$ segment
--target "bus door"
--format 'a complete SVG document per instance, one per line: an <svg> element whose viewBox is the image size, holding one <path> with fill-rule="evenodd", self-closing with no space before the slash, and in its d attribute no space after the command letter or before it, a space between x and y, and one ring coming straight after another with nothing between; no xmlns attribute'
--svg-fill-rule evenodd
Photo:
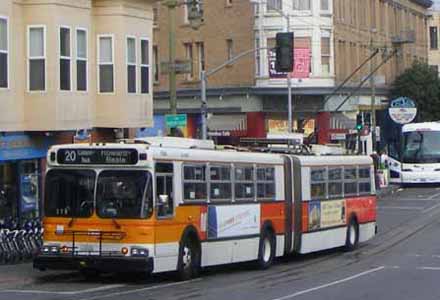
<svg viewBox="0 0 440 300"><path fill-rule="evenodd" d="M293 228L293 204L294 200L293 193L293 162L291 156L285 156L284 159L285 189L285 245L284 254L288 254L292 252L293 248L293 242L292 238Z"/></svg>
<svg viewBox="0 0 440 300"><path fill-rule="evenodd" d="M387 145L388 149L388 162L387 162L390 173L390 183L401 183L401 165L400 158L401 156L398 150L398 144L394 142L392 142Z"/></svg>
<svg viewBox="0 0 440 300"><path fill-rule="evenodd" d="M155 262L155 271L166 271L173 270L177 264L178 251L178 247L170 247L170 243L176 243L172 233L177 231L177 225L175 221L175 208L174 199L173 176L174 170L173 163L165 162L159 162L155 164L155 184L156 188L155 193L155 214L156 219L154 228Z"/></svg>

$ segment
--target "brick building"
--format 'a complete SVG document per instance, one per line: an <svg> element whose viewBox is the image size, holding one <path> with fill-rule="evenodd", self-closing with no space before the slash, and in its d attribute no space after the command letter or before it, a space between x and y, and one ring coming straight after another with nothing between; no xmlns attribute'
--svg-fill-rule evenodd
<svg viewBox="0 0 440 300"><path fill-rule="evenodd" d="M357 113L371 108L370 86L368 82L341 106L339 113L328 113L340 105L342 101L369 73L370 67L368 63L345 84L338 94L330 96L333 90L377 48L380 52L372 61L375 67L395 49L399 47L399 52L380 68L374 77L376 88L376 108L383 109L387 104L388 88L396 76L412 63L414 59L427 61L426 12L432 1L420 0L280 0L256 1L204 0L204 23L198 31L192 30L185 19L187 9L183 6L179 8L177 27L177 58L193 60L193 74L178 76L178 112L189 114L190 123L186 134L196 137L199 126L200 94L199 69L210 70L232 56L255 47L273 48L276 33L287 30L286 17L290 18L290 29L295 35L295 57L300 63L293 75L294 128L309 133L317 129L321 132L320 142L331 142L332 133L345 133L352 127ZM226 136L264 136L270 132L286 131L287 125L287 89L286 74L277 74L273 67L273 49L264 49L246 57L208 79L208 109L210 113L208 124L210 135L218 137L219 141L231 142ZM155 134L159 131L164 131L163 116L168 110L167 75L160 75L159 61L167 61L167 7L156 6L158 23L154 30L155 84L154 104L156 127L151 133Z"/></svg>

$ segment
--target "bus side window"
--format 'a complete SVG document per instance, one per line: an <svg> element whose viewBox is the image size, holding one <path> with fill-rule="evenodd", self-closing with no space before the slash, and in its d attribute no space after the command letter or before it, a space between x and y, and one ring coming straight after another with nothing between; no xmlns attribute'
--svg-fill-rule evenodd
<svg viewBox="0 0 440 300"><path fill-rule="evenodd" d="M321 199L325 199L327 196L326 184L327 178L327 172L326 168L311 168L311 179L310 177L311 183L311 194L312 200Z"/></svg>
<svg viewBox="0 0 440 300"><path fill-rule="evenodd" d="M157 216L161 218L173 216L174 210L174 205L173 182L173 163L156 163L156 198Z"/></svg>

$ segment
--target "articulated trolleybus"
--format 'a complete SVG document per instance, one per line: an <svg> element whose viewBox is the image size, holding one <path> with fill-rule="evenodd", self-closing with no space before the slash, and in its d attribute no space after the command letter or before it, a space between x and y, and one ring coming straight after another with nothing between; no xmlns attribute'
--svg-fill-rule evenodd
<svg viewBox="0 0 440 300"><path fill-rule="evenodd" d="M217 150L212 142L177 138L151 138L116 144L73 145L53 146L48 153L48 165L45 184L44 246L33 264L36 269L77 269L85 271L165 272L176 271L180 279L195 277L201 267L254 260L263 269L271 265L275 257L297 253L303 254L342 246L351 251L361 242L371 239L376 234L376 201L372 160L365 156L309 156L229 150Z"/></svg>

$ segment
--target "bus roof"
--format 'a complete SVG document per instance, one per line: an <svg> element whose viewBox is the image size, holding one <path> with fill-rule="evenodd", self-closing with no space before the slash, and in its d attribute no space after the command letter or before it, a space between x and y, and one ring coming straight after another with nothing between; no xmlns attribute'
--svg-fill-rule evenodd
<svg viewBox="0 0 440 300"><path fill-rule="evenodd" d="M402 130L402 132L424 131L440 131L440 122L425 122L421 123L412 123L403 125Z"/></svg>
<svg viewBox="0 0 440 300"><path fill-rule="evenodd" d="M326 156L294 156L299 161L302 166L323 166L327 165L330 166L355 165L368 165L372 164L372 157L365 155L360 155L356 156L352 155L330 155Z"/></svg>
<svg viewBox="0 0 440 300"><path fill-rule="evenodd" d="M125 157L115 165L137 165L142 162L131 156L135 149L139 155L143 153L151 160L169 160L202 163L207 161L211 162L226 163L239 163L279 164L283 164L286 154L244 151L238 151L240 148L228 150L216 148L212 141L204 141L191 139L162 137L160 138L154 138L138 139L116 143L73 144L56 145L51 147L48 154L51 152L66 151L75 149L79 150L115 150L114 155ZM368 156L328 155L329 156L301 155L292 155L302 166L327 165L332 165L371 164L373 160ZM92 152L86 151L77 151L76 156L82 158L69 163L83 165L82 161L89 165L100 164L102 159L110 158L108 163L103 163L111 166L112 158L112 153L108 151L104 154L99 154L100 157L93 156ZM48 159L52 165L57 165L54 159ZM61 161L61 164L70 164L67 162Z"/></svg>

